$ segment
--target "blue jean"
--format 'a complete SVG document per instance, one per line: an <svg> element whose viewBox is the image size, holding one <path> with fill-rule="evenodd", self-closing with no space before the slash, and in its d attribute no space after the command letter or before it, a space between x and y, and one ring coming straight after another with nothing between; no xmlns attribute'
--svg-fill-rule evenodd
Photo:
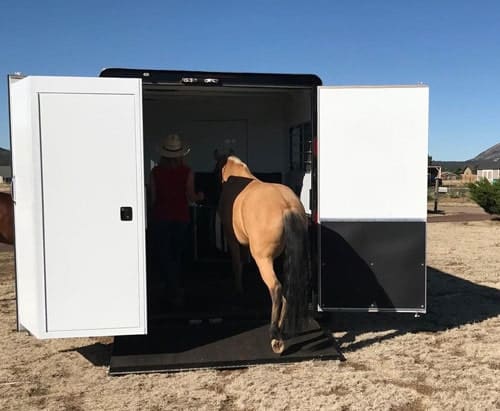
<svg viewBox="0 0 500 411"><path fill-rule="evenodd" d="M182 259L187 243L187 237L189 224L185 222L169 221L157 221L152 223L153 255L160 274L161 287L166 287L167 297L172 298L179 297L181 285Z"/></svg>

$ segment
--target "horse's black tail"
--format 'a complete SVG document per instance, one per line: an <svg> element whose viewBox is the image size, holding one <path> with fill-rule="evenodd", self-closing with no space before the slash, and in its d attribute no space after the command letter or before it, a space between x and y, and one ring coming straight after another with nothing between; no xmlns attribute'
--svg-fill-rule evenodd
<svg viewBox="0 0 500 411"><path fill-rule="evenodd" d="M309 285L311 274L311 268L309 244L309 237L307 225L303 216L293 212L288 212L284 218L284 239L285 245L283 257L283 294L287 302L287 309L283 324L286 334L293 335L299 330L307 316L308 307Z"/></svg>

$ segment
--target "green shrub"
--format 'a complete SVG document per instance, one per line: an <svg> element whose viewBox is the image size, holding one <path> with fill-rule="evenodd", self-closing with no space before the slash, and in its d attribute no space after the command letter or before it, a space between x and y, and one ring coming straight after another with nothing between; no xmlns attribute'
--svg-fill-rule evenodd
<svg viewBox="0 0 500 411"><path fill-rule="evenodd" d="M490 183L487 179L483 179L475 183L472 183L469 185L471 198L489 214L500 214L500 180L497 180L492 183Z"/></svg>

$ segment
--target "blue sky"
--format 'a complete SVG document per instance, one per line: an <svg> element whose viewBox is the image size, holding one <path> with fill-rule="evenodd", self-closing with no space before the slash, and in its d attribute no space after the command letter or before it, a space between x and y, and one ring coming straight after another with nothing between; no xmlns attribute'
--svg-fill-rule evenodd
<svg viewBox="0 0 500 411"><path fill-rule="evenodd" d="M466 160L500 141L500 1L424 1L341 0L319 1L144 1L35 1L0 1L0 75L5 78L0 83L0 147L9 147L6 75L17 71L33 75L97 76L103 67L115 67L258 72L311 73L319 75L326 85L383 84L414 84L422 81L430 86L430 111L429 152L436 160Z"/></svg>

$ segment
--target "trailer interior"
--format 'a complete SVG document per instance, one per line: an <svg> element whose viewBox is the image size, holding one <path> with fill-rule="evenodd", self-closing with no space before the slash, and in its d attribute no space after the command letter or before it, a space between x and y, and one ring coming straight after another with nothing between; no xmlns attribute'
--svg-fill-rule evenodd
<svg viewBox="0 0 500 411"><path fill-rule="evenodd" d="M205 201L190 206L191 219L181 282L183 290L183 305L171 306L165 301L165 291L161 286L163 273L158 271L151 240L147 235L148 316L150 323L175 321L231 318L246 319L268 319L270 311L270 300L267 290L250 258L245 261L243 277L244 295L235 294L229 253L225 244L220 223L216 217L218 182L214 172L216 154L233 153L245 162L256 177L264 181L282 183L290 186L303 201L308 213L311 163L312 118L314 91L312 87L205 87L186 85L143 83L144 158L147 193L150 171L159 161L158 147L165 136L177 132L192 149L185 161L194 170L196 190L205 193ZM154 224L148 213L148 227ZM280 269L277 261L276 268L278 274Z"/></svg>

